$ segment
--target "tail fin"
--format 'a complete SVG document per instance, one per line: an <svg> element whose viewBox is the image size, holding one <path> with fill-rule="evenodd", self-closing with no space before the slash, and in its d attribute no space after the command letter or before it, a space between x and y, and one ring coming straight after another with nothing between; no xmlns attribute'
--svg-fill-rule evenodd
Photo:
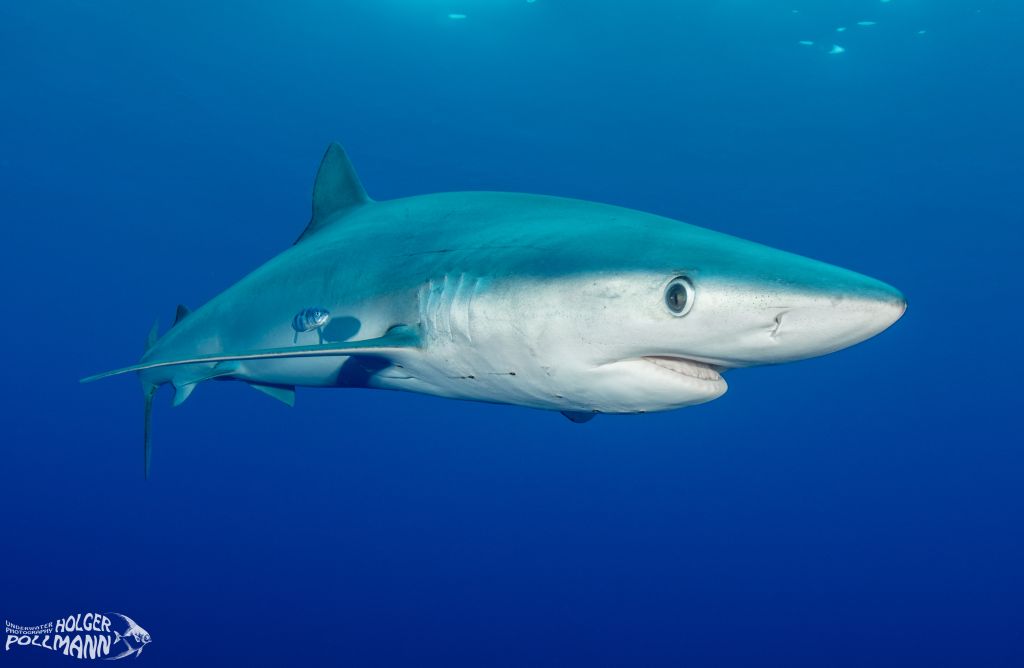
<svg viewBox="0 0 1024 668"><path fill-rule="evenodd" d="M145 350L147 351L153 347L159 338L159 320L155 320L148 334L145 346Z"/></svg>
<svg viewBox="0 0 1024 668"><path fill-rule="evenodd" d="M231 353L199 354L181 359L152 360L83 378L80 382L85 383L120 374L144 371L148 369L215 363L214 367L200 370L194 374L184 373L182 378L176 378L174 382L180 396L179 404L187 397L195 383L212 378L232 374L237 370L239 361L254 360L366 355L379 356L417 348L422 344L416 328L403 325L391 327L382 337L358 341L254 350ZM156 384L143 380L144 406L144 474L148 480L151 458L151 422L153 398L158 388ZM256 387L290 405L294 400L294 388L281 386L271 389L264 387ZM147 341L147 349L152 346L157 337L157 329L155 325Z"/></svg>
<svg viewBox="0 0 1024 668"><path fill-rule="evenodd" d="M143 383L144 402L144 476L147 480L150 472L151 456L151 423L153 399L159 386Z"/></svg>
<svg viewBox="0 0 1024 668"><path fill-rule="evenodd" d="M148 480L150 470L151 454L151 423L153 399L159 386L149 383L143 382L144 404L144 428L143 432L144 444L144 478ZM159 320L156 320L150 330L147 339L145 347L146 351L150 350L155 344L159 338Z"/></svg>

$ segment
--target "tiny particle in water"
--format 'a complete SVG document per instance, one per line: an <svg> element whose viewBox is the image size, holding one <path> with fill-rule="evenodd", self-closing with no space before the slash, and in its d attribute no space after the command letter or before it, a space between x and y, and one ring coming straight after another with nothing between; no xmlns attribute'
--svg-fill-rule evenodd
<svg viewBox="0 0 1024 668"><path fill-rule="evenodd" d="M872 26L876 25L876 22L872 21L861 21L857 22L858 27L859 26Z"/></svg>
<svg viewBox="0 0 1024 668"><path fill-rule="evenodd" d="M926 34L927 31L922 29L917 32L917 34L921 35Z"/></svg>
<svg viewBox="0 0 1024 668"><path fill-rule="evenodd" d="M844 48L838 45L834 44L831 49L828 53L831 55L840 54L845 52Z"/></svg>
<svg viewBox="0 0 1024 668"><path fill-rule="evenodd" d="M880 0L880 2L885 3L887 3L891 1L889 0Z"/></svg>
<svg viewBox="0 0 1024 668"><path fill-rule="evenodd" d="M448 18L454 20L461 20L467 18L467 14L455 13L450 13L449 15L448 13Z"/></svg>
<svg viewBox="0 0 1024 668"><path fill-rule="evenodd" d="M798 43L801 45L810 46L814 44L814 42L813 41L805 40L800 40Z"/></svg>
<svg viewBox="0 0 1024 668"><path fill-rule="evenodd" d="M842 32L846 31L847 28L844 26L840 27L838 27L836 28L836 32Z"/></svg>

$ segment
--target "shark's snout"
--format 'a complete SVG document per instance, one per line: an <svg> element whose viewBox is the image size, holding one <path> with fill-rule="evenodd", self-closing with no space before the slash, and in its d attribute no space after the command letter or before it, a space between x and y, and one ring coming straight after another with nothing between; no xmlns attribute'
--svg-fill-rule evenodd
<svg viewBox="0 0 1024 668"><path fill-rule="evenodd" d="M733 277L722 271L697 285L697 299L688 326L682 356L725 368L783 363L820 356L852 346L880 333L897 321L906 310L906 299L900 291L883 282L849 270L785 253L764 251L758 259L762 261L747 263L745 273L737 271Z"/></svg>
<svg viewBox="0 0 1024 668"><path fill-rule="evenodd" d="M906 309L906 299L898 290L887 285L876 282L870 291L863 290L853 294L826 294L806 296L792 307L780 309L766 328L770 344L765 346L762 358L751 361L762 363L774 363L798 360L823 355L857 344L884 331L902 317Z"/></svg>

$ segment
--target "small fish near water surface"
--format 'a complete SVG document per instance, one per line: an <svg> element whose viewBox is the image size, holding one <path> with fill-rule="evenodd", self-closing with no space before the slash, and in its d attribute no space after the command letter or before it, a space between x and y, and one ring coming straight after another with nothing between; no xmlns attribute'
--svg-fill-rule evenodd
<svg viewBox="0 0 1024 668"><path fill-rule="evenodd" d="M497 192L452 192L376 202L369 198L341 146L329 146L315 180L311 220L295 244L193 312L180 307L174 326L160 337L154 328L140 363L86 378L83 382L129 372L137 373L145 391L145 471L150 463L150 415L156 388L170 384L180 405L203 380L237 380L290 405L297 387L391 389L458 399L510 404L560 412L576 423L600 414L632 414L675 409L715 400L727 391L724 374L732 369L806 359L849 347L882 332L901 317L907 305L902 294L887 284L852 271L675 220L610 205L548 196ZM315 330L316 344L302 339Z"/></svg>

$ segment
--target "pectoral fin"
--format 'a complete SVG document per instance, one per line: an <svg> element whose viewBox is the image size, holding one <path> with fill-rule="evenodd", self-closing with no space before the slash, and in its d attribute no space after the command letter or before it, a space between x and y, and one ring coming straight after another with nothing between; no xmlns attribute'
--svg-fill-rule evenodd
<svg viewBox="0 0 1024 668"><path fill-rule="evenodd" d="M388 356L386 354L418 348L421 339L415 329L404 325L394 327L381 337L359 341L255 350L232 353L219 353L200 355L179 359L149 361L131 366L98 374L81 379L83 383L89 382L116 375L155 368L205 363L273 359L365 355Z"/></svg>

